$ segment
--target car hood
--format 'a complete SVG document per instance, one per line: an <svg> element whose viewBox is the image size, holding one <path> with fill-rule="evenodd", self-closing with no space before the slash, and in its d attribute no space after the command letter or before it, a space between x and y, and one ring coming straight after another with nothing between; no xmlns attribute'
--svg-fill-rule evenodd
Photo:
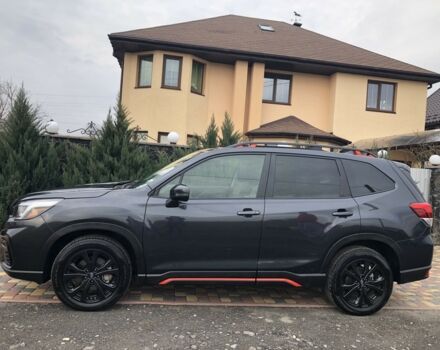
<svg viewBox="0 0 440 350"><path fill-rule="evenodd" d="M50 190L31 193L24 195L15 202L26 200L34 199L55 198L71 199L80 198L94 198L102 196L120 186L125 184L130 181L123 181L121 182L95 183L78 186L73 188L57 189Z"/></svg>

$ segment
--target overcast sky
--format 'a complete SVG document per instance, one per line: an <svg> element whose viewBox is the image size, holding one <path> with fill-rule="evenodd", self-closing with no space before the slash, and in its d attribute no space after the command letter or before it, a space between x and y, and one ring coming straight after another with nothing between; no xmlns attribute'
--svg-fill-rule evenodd
<svg viewBox="0 0 440 350"><path fill-rule="evenodd" d="M43 113L59 122L61 131L84 126L90 119L99 122L105 118L108 110L115 102L119 87L120 69L116 59L112 55L112 48L106 34L114 32L174 23L228 14L233 14L292 22L294 10L302 14L304 28L434 71L440 73L440 43L438 37L440 29L440 0L349 0L299 0L293 1L271 0L226 0L204 1L187 0L183 1L115 0L0 0L0 80L11 80L18 84L23 83L35 103L39 104ZM438 88L438 84L428 92Z"/></svg>

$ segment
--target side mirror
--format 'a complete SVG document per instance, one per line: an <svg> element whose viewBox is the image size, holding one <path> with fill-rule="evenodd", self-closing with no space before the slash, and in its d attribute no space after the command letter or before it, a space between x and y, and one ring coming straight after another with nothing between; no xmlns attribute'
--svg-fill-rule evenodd
<svg viewBox="0 0 440 350"><path fill-rule="evenodd" d="M166 206L169 207L177 207L179 204L179 202L185 202L189 200L190 192L190 190L188 186L182 184L178 184L171 188L170 193L170 197L167 201Z"/></svg>

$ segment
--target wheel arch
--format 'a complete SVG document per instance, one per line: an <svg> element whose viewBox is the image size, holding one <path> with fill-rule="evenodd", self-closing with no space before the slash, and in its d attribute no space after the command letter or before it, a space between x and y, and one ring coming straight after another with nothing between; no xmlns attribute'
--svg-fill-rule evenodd
<svg viewBox="0 0 440 350"><path fill-rule="evenodd" d="M389 264L392 270L394 280L399 280L400 276L400 249L396 242L389 238L380 234L372 233L359 233L341 239L331 246L326 255L321 266L321 272L327 272L333 259L339 251L350 246L361 246L370 248L383 255Z"/></svg>
<svg viewBox="0 0 440 350"><path fill-rule="evenodd" d="M79 237L89 235L100 235L112 238L122 245L126 250L131 260L133 276L135 279L137 275L144 273L144 264L142 244L134 233L125 228L115 224L99 223L90 223L73 224L63 228L53 234L47 243L43 255L45 258L43 274L44 281L50 279L51 268L56 257L61 250L70 242Z"/></svg>

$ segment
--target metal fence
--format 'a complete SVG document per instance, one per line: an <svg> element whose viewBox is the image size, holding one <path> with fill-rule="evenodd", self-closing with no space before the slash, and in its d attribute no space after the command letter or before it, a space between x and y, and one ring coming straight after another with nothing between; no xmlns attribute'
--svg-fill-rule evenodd
<svg viewBox="0 0 440 350"><path fill-rule="evenodd" d="M424 197L427 201L430 201L430 186L431 170L429 169L415 168L411 168L410 170L412 178L413 178Z"/></svg>

